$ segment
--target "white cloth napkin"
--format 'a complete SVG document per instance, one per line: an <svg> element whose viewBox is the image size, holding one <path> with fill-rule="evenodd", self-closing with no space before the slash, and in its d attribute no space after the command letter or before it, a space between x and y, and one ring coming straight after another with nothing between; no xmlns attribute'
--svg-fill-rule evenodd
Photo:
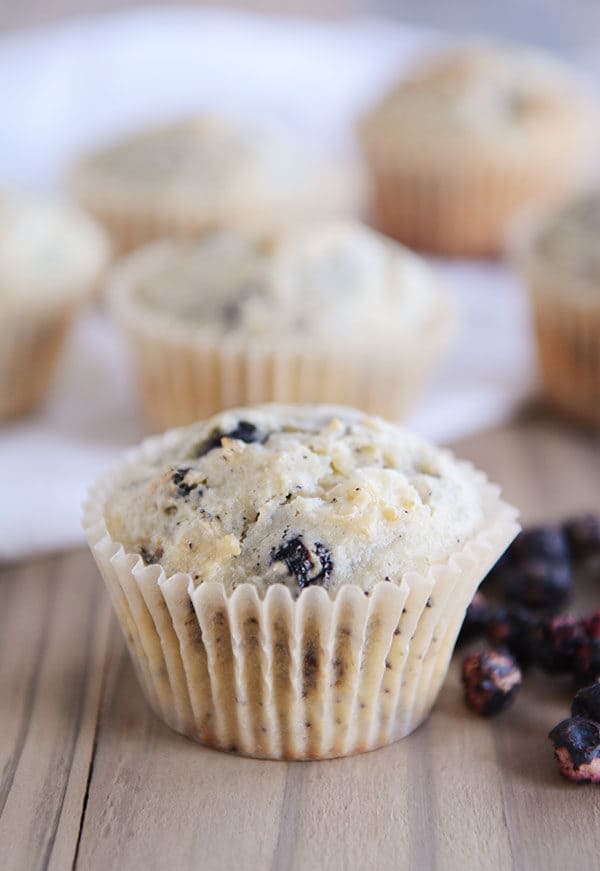
<svg viewBox="0 0 600 871"><path fill-rule="evenodd" d="M437 37L384 20L356 19L341 23L280 19L211 10L167 10L147 9L73 21L0 39L0 90L5 120L0 145L1 182L43 190L59 190L65 163L83 148L143 122L177 116L200 107L285 125L329 148L350 148L352 119L402 68ZM126 360L109 323L98 310L82 317L71 337L56 383L44 408L32 416L0 427L0 559L8 560L81 543L80 509L87 487L120 451L143 436L143 428L128 381ZM447 441L502 420L533 388L535 380L526 306L520 286L505 265L438 261L436 265L456 299L463 320L461 336L409 424L430 438Z"/></svg>

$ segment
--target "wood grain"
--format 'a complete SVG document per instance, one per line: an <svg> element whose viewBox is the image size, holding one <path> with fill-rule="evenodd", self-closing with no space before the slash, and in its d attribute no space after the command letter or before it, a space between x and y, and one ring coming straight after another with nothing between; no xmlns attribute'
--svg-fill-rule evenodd
<svg viewBox="0 0 600 871"><path fill-rule="evenodd" d="M149 711L138 688L106 596L88 553L80 551L4 569L0 576L0 867L12 871L39 869L230 869L298 871L305 869L478 869L556 869L597 867L600 850L600 805L596 787L571 785L559 778L545 734L567 712L572 691L568 682L531 674L514 708L492 721L476 718L463 707L456 660L431 719L411 737L388 748L355 758L318 763L279 763L240 759L206 750L169 731ZM526 521L557 517L582 508L600 508L600 442L597 436L536 416L463 442L457 449L503 483L507 496L521 506ZM581 590L581 608L599 600L592 580Z"/></svg>

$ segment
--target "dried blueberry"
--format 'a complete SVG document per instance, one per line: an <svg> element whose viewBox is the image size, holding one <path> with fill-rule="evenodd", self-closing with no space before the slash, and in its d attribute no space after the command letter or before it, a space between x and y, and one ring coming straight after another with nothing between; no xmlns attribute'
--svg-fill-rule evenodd
<svg viewBox="0 0 600 871"><path fill-rule="evenodd" d="M596 722L580 717L573 717L562 721L551 730L548 736L554 747L555 756L561 773L569 779L582 782L600 782L600 726Z"/></svg>
<svg viewBox="0 0 600 871"><path fill-rule="evenodd" d="M560 609L571 600L573 591L572 572L568 562L551 562L545 559L535 558L515 564L505 575L505 590L508 597L512 600L528 607L543 610L552 613Z"/></svg>
<svg viewBox="0 0 600 871"><path fill-rule="evenodd" d="M485 596L479 591L476 593L467 609L459 638L459 642L466 643L483 635L487 628L492 612Z"/></svg>
<svg viewBox="0 0 600 871"><path fill-rule="evenodd" d="M310 585L322 583L328 580L333 570L333 563L329 551L321 542L315 542L312 551L306 547L300 535L283 543L280 548L271 550L271 563L284 562L290 575L294 576L298 585L302 589Z"/></svg>
<svg viewBox="0 0 600 871"><path fill-rule="evenodd" d="M486 631L487 638L494 647L507 649L517 660L522 669L526 669L533 661L534 657L533 638L538 622L538 618L534 617L527 609L516 607L501 608L494 612L489 619Z"/></svg>
<svg viewBox="0 0 600 871"><path fill-rule="evenodd" d="M533 560L539 560L563 562L569 560L569 548L567 538L560 526L554 525L546 525L532 527L521 531L508 550L509 560L519 562Z"/></svg>
<svg viewBox="0 0 600 871"><path fill-rule="evenodd" d="M572 704L571 711L573 717L584 717L600 723L600 683L596 683L579 690L575 696Z"/></svg>
<svg viewBox="0 0 600 871"><path fill-rule="evenodd" d="M574 654L574 671L576 680L579 686L584 686L600 680L600 641L588 639L577 645Z"/></svg>
<svg viewBox="0 0 600 871"><path fill-rule="evenodd" d="M574 667L575 654L579 645L585 640L585 635L580 622L573 615L562 615L540 621L534 635L535 661L543 670L550 674L557 674L570 671Z"/></svg>
<svg viewBox="0 0 600 871"><path fill-rule="evenodd" d="M465 689L465 701L471 709L482 715L489 716L499 713L511 704L522 683L522 674L514 658L509 653L493 650L476 653L466 657L463 663L462 678Z"/></svg>
<svg viewBox="0 0 600 871"><path fill-rule="evenodd" d="M570 518L564 523L563 527L574 559L583 559L600 554L600 517L592 513L588 513Z"/></svg>
<svg viewBox="0 0 600 871"><path fill-rule="evenodd" d="M600 608L588 617L583 619L582 626L587 636L592 640L600 640Z"/></svg>
<svg viewBox="0 0 600 871"><path fill-rule="evenodd" d="M247 421L241 420L234 429L228 432L224 432L219 429L214 430L196 449L193 456L197 458L204 456L212 450L221 447L223 438L239 440L247 444L254 443L264 443L266 436L253 424Z"/></svg>

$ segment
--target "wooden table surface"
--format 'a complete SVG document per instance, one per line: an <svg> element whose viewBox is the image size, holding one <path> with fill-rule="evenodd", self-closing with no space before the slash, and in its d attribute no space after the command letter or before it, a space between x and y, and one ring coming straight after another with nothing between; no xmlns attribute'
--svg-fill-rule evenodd
<svg viewBox="0 0 600 871"><path fill-rule="evenodd" d="M169 731L152 715L141 695L99 577L88 553L82 550L6 568L0 574L0 869L183 869L286 869L368 869L478 869L590 869L600 867L600 794L597 787L572 785L559 777L545 733L567 713L572 692L568 683L531 674L513 709L493 720L478 719L462 706L456 657L431 719L412 736L392 746L359 757L325 762L283 763L242 759L205 749ZM582 508L600 508L600 442L598 437L535 417L461 442L456 448L502 482L507 496L521 507L525 521L557 517Z"/></svg>

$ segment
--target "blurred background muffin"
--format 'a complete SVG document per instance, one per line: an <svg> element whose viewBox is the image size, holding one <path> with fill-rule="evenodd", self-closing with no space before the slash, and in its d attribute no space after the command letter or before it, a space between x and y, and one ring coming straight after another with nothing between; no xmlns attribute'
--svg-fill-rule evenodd
<svg viewBox="0 0 600 871"><path fill-rule="evenodd" d="M589 172L598 142L598 110L569 69L550 57L531 49L480 43L450 49L422 61L361 119L358 132L374 182L374 217L380 229L410 246L454 256L477 256L497 254L501 249L508 219L524 206L549 202L583 180Z"/></svg>
<svg viewBox="0 0 600 871"><path fill-rule="evenodd" d="M538 222L536 227L520 241L515 239L515 252L529 289L533 311L541 372L546 396L557 408L582 420L600 425L600 190L595 190L580 196Z"/></svg>
<svg viewBox="0 0 600 871"><path fill-rule="evenodd" d="M36 198L20 192L0 190L0 418L10 417L30 410L41 400L53 376L65 336L79 308L92 294L108 261L110 248L105 233L76 208Z"/></svg>
<svg viewBox="0 0 600 871"><path fill-rule="evenodd" d="M188 236L218 227L241 226L273 228L283 223L309 219L316 216L360 211L366 189L358 164L335 161L307 149L298 139L268 128L244 124L212 115L205 114L163 126L144 130L84 157L74 167L71 174L72 186L78 198L108 229L118 250L126 250L163 236Z"/></svg>
<svg viewBox="0 0 600 871"><path fill-rule="evenodd" d="M160 428L188 423L221 409L248 402L280 401L295 402L315 401L344 403L399 419L406 413L447 343L453 321L450 304L430 268L410 251L359 223L334 221L315 224L309 229L284 232L268 241L242 232L216 231L195 241L163 241L136 252L118 264L109 283L112 312L126 334L133 355L142 402L151 421Z"/></svg>

